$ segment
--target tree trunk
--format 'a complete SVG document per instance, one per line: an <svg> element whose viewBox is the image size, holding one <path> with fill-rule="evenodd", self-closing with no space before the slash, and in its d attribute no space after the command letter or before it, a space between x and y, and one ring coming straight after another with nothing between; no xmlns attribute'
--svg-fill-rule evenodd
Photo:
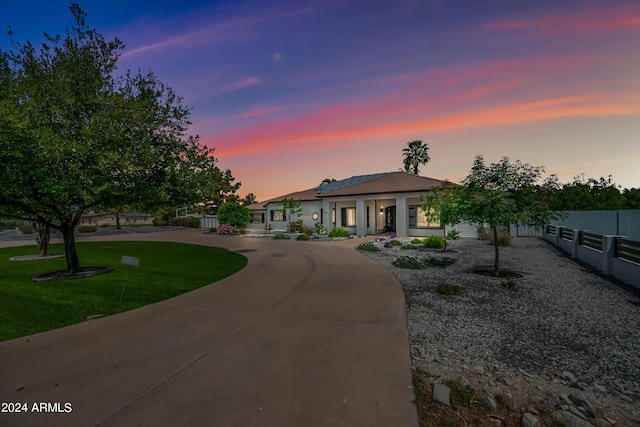
<svg viewBox="0 0 640 427"><path fill-rule="evenodd" d="M67 273L76 273L80 268L79 264L79 260L76 248L75 241L74 230L75 226L73 225L64 224L59 228L63 235L65 249L65 253L67 265Z"/></svg>
<svg viewBox="0 0 640 427"><path fill-rule="evenodd" d="M39 249L38 255L42 257L46 257L48 253L48 246L50 239L50 227L47 225L36 220L32 220L32 227L35 235L35 239L38 245Z"/></svg>
<svg viewBox="0 0 640 427"><path fill-rule="evenodd" d="M117 210L115 214L116 220L116 229L119 230L121 229L120 220L119 212Z"/></svg>
<svg viewBox="0 0 640 427"><path fill-rule="evenodd" d="M493 273L495 276L499 276L499 247L498 232L497 227L492 227L493 234L494 238L494 250L495 254L494 263L494 268Z"/></svg>

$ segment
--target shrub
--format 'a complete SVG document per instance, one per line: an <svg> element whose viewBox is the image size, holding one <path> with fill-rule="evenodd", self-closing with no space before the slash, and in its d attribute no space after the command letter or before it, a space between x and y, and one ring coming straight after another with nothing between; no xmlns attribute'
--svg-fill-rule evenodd
<svg viewBox="0 0 640 427"><path fill-rule="evenodd" d="M509 246L510 244L510 233L507 231L503 230L499 230L498 233L498 245L501 246ZM490 245L494 245L494 237L493 233L489 233L488 238L488 242Z"/></svg>
<svg viewBox="0 0 640 427"><path fill-rule="evenodd" d="M220 224L217 228L216 230L218 234L223 235L230 235L234 233L234 231L235 227L233 225L229 224Z"/></svg>
<svg viewBox="0 0 640 427"><path fill-rule="evenodd" d="M513 279L509 279L502 282L501 281L501 286L506 289L513 292L517 292L519 290L516 283Z"/></svg>
<svg viewBox="0 0 640 427"><path fill-rule="evenodd" d="M359 245L356 250L372 252L377 252L381 250L375 245L373 241L369 241Z"/></svg>
<svg viewBox="0 0 640 427"><path fill-rule="evenodd" d="M186 218L172 218L168 223L168 225L173 226L187 227L194 228L199 228L200 226L200 218L194 217L188 217Z"/></svg>
<svg viewBox="0 0 640 427"><path fill-rule="evenodd" d="M423 269L425 264L415 257L411 256L401 256L392 262L393 265L400 268L411 269Z"/></svg>
<svg viewBox="0 0 640 427"><path fill-rule="evenodd" d="M304 234L301 234L296 237L297 242L298 241L306 241L310 240L310 237L308 235Z"/></svg>
<svg viewBox="0 0 640 427"><path fill-rule="evenodd" d="M238 227L243 227L251 221L252 217L249 209L235 202L227 202L222 204L218 210L217 216L220 223L229 224Z"/></svg>
<svg viewBox="0 0 640 427"><path fill-rule="evenodd" d="M298 219L289 223L289 232L303 232L303 226L302 219Z"/></svg>
<svg viewBox="0 0 640 427"><path fill-rule="evenodd" d="M417 249L416 246L415 246L411 244L403 244L401 247L402 250L413 250Z"/></svg>
<svg viewBox="0 0 640 427"><path fill-rule="evenodd" d="M413 238L415 239L411 240L411 244L416 245L422 244L422 240L417 238Z"/></svg>
<svg viewBox="0 0 640 427"><path fill-rule="evenodd" d="M97 231L97 227L93 226L79 226L76 228L78 232L83 233L95 232Z"/></svg>
<svg viewBox="0 0 640 427"><path fill-rule="evenodd" d="M336 237L350 237L351 233L347 230L344 228L339 226L334 228L328 233L328 236L333 238Z"/></svg>
<svg viewBox="0 0 640 427"><path fill-rule="evenodd" d="M460 293L464 290L461 286L448 283L441 283L437 288L437 292L442 295L452 295Z"/></svg>
<svg viewBox="0 0 640 427"><path fill-rule="evenodd" d="M435 266L446 266L452 263L448 258L443 258L431 257L427 260L427 264L428 263Z"/></svg>
<svg viewBox="0 0 640 427"><path fill-rule="evenodd" d="M275 240L289 240L290 238L290 236L286 234L282 233L278 233L272 238Z"/></svg>
<svg viewBox="0 0 640 427"><path fill-rule="evenodd" d="M327 229L320 223L316 223L315 226L315 233L319 234L320 235L327 235Z"/></svg>
<svg viewBox="0 0 640 427"><path fill-rule="evenodd" d="M441 237L434 235L431 236L423 240L423 243L426 247L431 248L441 249L444 248L445 244L444 239Z"/></svg>
<svg viewBox="0 0 640 427"><path fill-rule="evenodd" d="M17 227L20 232L24 234L32 234L34 233L33 228L31 225L23 225Z"/></svg>
<svg viewBox="0 0 640 427"><path fill-rule="evenodd" d="M309 236L313 235L314 231L314 229L312 227L304 226L302 231L305 235Z"/></svg>
<svg viewBox="0 0 640 427"><path fill-rule="evenodd" d="M400 241L395 239L391 239L389 243L390 245L395 246L401 246L404 244Z"/></svg>
<svg viewBox="0 0 640 427"><path fill-rule="evenodd" d="M457 240L460 236L460 234L458 230L454 228L455 229L452 229L447 233L446 238L449 240Z"/></svg>

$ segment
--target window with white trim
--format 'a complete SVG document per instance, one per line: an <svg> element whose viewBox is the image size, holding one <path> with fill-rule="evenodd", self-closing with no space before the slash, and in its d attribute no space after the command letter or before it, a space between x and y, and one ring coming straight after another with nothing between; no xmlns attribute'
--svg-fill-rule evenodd
<svg viewBox="0 0 640 427"><path fill-rule="evenodd" d="M271 210L270 213L270 220L273 221L286 221L286 214L281 210Z"/></svg>
<svg viewBox="0 0 640 427"><path fill-rule="evenodd" d="M426 214L421 205L409 205L409 228L441 228L439 221L431 221L431 222L426 219Z"/></svg>
<svg viewBox="0 0 640 427"><path fill-rule="evenodd" d="M356 225L356 209L357 208L354 207L350 208L341 208L341 226L344 227L355 227Z"/></svg>

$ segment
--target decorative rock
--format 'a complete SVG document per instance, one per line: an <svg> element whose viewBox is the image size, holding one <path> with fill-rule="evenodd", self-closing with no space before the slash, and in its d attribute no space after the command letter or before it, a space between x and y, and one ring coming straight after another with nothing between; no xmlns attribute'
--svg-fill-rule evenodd
<svg viewBox="0 0 640 427"><path fill-rule="evenodd" d="M576 383L577 381L577 380L573 373L567 371L563 371L561 375L562 378L570 382L571 383Z"/></svg>
<svg viewBox="0 0 640 427"><path fill-rule="evenodd" d="M581 392L577 392L569 394L569 399L575 404L580 407L584 409L591 418L595 418L596 414L592 404Z"/></svg>
<svg viewBox="0 0 640 427"><path fill-rule="evenodd" d="M560 400L558 396L556 395L552 395L547 399L547 403L550 408L552 408L552 409L557 407L560 406Z"/></svg>
<svg viewBox="0 0 640 427"><path fill-rule="evenodd" d="M489 390L489 383L485 382L482 382L482 389L484 392L488 392Z"/></svg>
<svg viewBox="0 0 640 427"><path fill-rule="evenodd" d="M534 408L535 407L529 406L526 411L526 412L530 413L534 415L539 415L539 411Z"/></svg>
<svg viewBox="0 0 640 427"><path fill-rule="evenodd" d="M596 420L596 426L599 427L610 427L611 425L609 422L604 419L599 418L597 419Z"/></svg>
<svg viewBox="0 0 640 427"><path fill-rule="evenodd" d="M523 414L521 422L522 427L541 427L541 423L540 422L533 414L527 412Z"/></svg>
<svg viewBox="0 0 640 427"><path fill-rule="evenodd" d="M511 387L515 385L512 380L508 377L502 377L503 380L506 385Z"/></svg>
<svg viewBox="0 0 640 427"><path fill-rule="evenodd" d="M487 393L485 398L485 402L490 406L492 410L495 410L497 407L497 403L494 396L490 393Z"/></svg>
<svg viewBox="0 0 640 427"><path fill-rule="evenodd" d="M593 425L588 422L581 419L574 415L568 411L558 411L553 414L553 419L565 427L593 427Z"/></svg>
<svg viewBox="0 0 640 427"><path fill-rule="evenodd" d="M570 406L569 409L570 412L580 418L584 420L586 420L586 418L582 412L577 408L573 406Z"/></svg>
<svg viewBox="0 0 640 427"><path fill-rule="evenodd" d="M594 391L597 391L601 393L605 393L607 389L606 388L606 387L597 383L596 382L593 386Z"/></svg>
<svg viewBox="0 0 640 427"><path fill-rule="evenodd" d="M445 405L450 407L450 388L443 384L435 382L433 386L433 393L432 397L434 401Z"/></svg>

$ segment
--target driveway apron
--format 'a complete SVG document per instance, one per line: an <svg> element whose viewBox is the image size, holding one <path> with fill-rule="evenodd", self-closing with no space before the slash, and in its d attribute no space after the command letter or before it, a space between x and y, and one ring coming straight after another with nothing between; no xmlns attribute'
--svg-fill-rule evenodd
<svg viewBox="0 0 640 427"><path fill-rule="evenodd" d="M353 249L357 241L323 242L276 241L268 239L215 236L196 229L176 231L99 238L103 240L149 240L183 242L225 248L248 257L247 267L232 276L189 293L136 310L22 338L0 342L0 426L398 426L418 426L412 388L403 292L391 273ZM9 413L18 404L28 412Z"/></svg>

